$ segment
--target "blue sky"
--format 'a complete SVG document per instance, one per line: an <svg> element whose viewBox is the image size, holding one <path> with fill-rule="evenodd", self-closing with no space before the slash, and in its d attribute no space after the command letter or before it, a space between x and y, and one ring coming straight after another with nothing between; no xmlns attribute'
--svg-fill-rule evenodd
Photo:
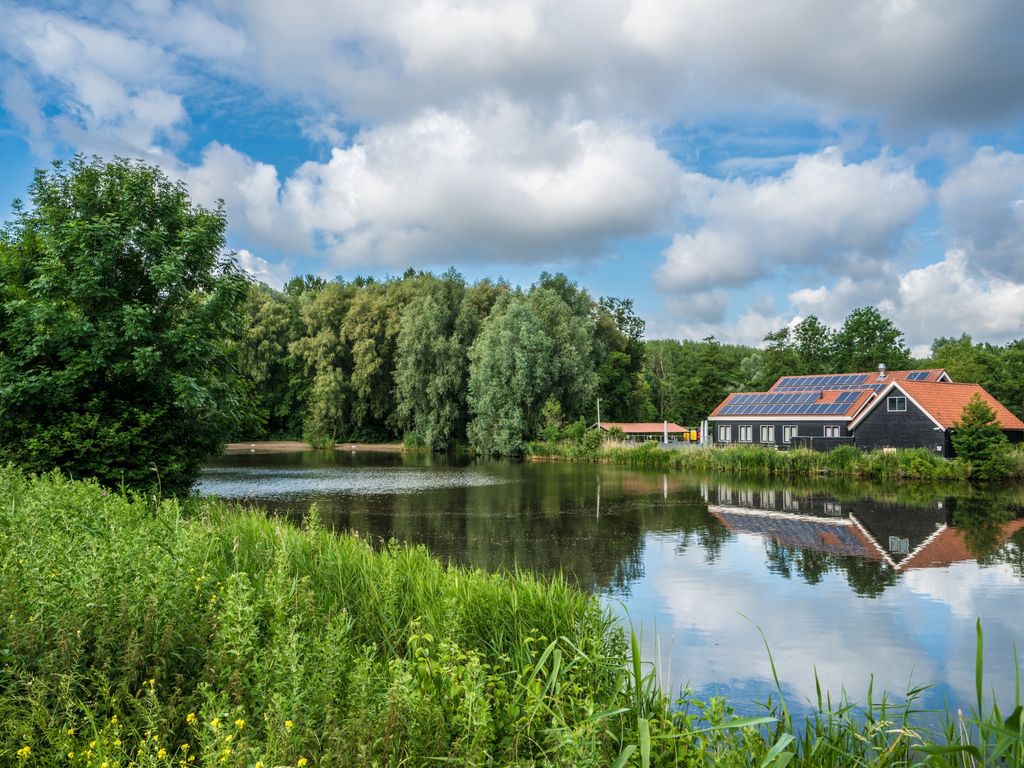
<svg viewBox="0 0 1024 768"><path fill-rule="evenodd" d="M229 216L229 243L249 270L272 285L305 271L331 277L456 267L470 279L501 276L528 285L542 269L564 271L595 294L633 297L653 337L702 338L757 344L765 333L813 313L833 325L858 306L873 304L895 320L919 353L937 336L965 333L999 344L1024 335L1024 5L1017 1L789 0L766 4L726 0L493 0L481 4L451 0L248 0L17 3L0 0L0 197L24 196L34 168L78 152L139 157L161 165L205 204L224 198Z"/></svg>

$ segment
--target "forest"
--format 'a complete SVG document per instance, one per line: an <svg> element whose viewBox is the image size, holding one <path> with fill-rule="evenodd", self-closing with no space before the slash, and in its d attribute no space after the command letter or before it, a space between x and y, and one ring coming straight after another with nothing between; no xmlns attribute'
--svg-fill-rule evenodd
<svg viewBox="0 0 1024 768"><path fill-rule="evenodd" d="M873 306L856 309L834 330L813 316L765 335L763 347L724 344L711 337L700 340L644 340L645 325L628 298L594 297L563 274L544 273L525 290L501 280L469 283L453 269L439 275L411 270L388 279L295 277L279 291L257 282L249 287L246 330L240 342L241 373L247 382L253 415L238 436L243 439L300 437L320 446L342 441L404 441L439 451L468 445L487 454L517 454L530 439L559 437L566 429L595 422L599 397L602 419L617 421L665 420L696 427L729 391L762 391L781 375L872 370L882 361L891 369L942 367L957 381L978 382L1019 415L1024 405L1024 338L1002 346L974 342L969 335L934 340L929 358L912 358L900 329Z"/></svg>

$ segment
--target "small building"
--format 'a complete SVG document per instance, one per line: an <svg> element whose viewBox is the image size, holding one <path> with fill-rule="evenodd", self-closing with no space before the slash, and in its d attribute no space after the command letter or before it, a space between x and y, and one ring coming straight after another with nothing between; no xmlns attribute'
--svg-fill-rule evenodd
<svg viewBox="0 0 1024 768"><path fill-rule="evenodd" d="M947 382L952 381L944 370L888 371L883 364L876 372L789 376L780 377L767 392L732 392L708 417L710 440L717 445L738 444L768 445L782 449L805 447L817 450L829 450L840 445L854 445L850 424L882 391L896 381Z"/></svg>
<svg viewBox="0 0 1024 768"><path fill-rule="evenodd" d="M617 428L623 432L627 439L637 442L651 441L666 442L665 438L667 433L668 441L697 441L696 431L683 427L671 422L613 422L601 421L594 426L606 432Z"/></svg>
<svg viewBox="0 0 1024 768"><path fill-rule="evenodd" d="M857 447L866 450L889 448L923 448L945 457L954 456L951 440L954 425L961 417L964 408L976 394L991 408L1010 442L1017 443L1024 439L1024 423L978 384L908 380L892 382L866 405L851 421L848 428L854 434Z"/></svg>

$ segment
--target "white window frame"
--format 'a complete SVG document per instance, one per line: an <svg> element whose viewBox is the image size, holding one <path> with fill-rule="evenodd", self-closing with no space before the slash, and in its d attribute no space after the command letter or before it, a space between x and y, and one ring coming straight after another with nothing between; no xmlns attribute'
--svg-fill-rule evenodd
<svg viewBox="0 0 1024 768"><path fill-rule="evenodd" d="M775 429L774 425L760 425L760 442L763 444L775 444Z"/></svg>
<svg viewBox="0 0 1024 768"><path fill-rule="evenodd" d="M717 442L722 443L732 443L732 425L727 425L719 424L717 428Z"/></svg>
<svg viewBox="0 0 1024 768"><path fill-rule="evenodd" d="M827 438L839 438L841 434L841 429L839 425L825 425L823 428L823 436Z"/></svg>
<svg viewBox="0 0 1024 768"><path fill-rule="evenodd" d="M891 395L887 397L887 412L907 412L907 399L905 396L897 395ZM898 407L901 403L902 401L902 408Z"/></svg>
<svg viewBox="0 0 1024 768"><path fill-rule="evenodd" d="M738 430L738 437L737 442L744 443L753 443L753 426L748 424L749 425L739 425Z"/></svg>
<svg viewBox="0 0 1024 768"><path fill-rule="evenodd" d="M798 425L783 425L783 441L786 445L792 443L793 439L799 436Z"/></svg>

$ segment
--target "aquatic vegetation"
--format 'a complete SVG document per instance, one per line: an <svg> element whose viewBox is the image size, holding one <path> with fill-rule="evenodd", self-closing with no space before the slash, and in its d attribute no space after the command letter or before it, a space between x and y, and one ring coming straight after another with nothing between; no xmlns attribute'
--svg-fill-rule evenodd
<svg viewBox="0 0 1024 768"><path fill-rule="evenodd" d="M820 695L815 715L797 723L778 688L758 717L738 718L725 700L674 696L658 687L655 669L641 659L636 636L628 637L596 600L559 579L543 580L526 573L492 574L443 565L423 549L392 544L376 549L354 535L337 536L322 529L314 507L302 528L251 510L205 500L179 502L121 495L55 475L34 478L0 467L0 662L0 764L94 766L224 766L401 765L710 765L1020 765L1024 741L1018 681L1015 709L1007 716L983 695L979 630L978 703L973 713L949 715L935 734L919 726L913 690L897 705L884 698L858 707Z"/></svg>

